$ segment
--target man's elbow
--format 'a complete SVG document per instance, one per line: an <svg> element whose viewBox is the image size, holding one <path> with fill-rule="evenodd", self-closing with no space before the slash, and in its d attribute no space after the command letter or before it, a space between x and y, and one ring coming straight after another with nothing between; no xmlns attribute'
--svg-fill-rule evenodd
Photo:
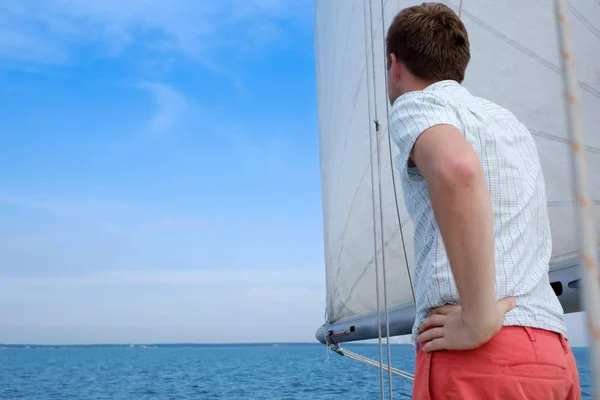
<svg viewBox="0 0 600 400"><path fill-rule="evenodd" d="M474 186L478 183L483 181L484 177L480 161L477 155L473 153L450 158L437 166L436 177L436 181L445 190L449 191L462 189Z"/></svg>

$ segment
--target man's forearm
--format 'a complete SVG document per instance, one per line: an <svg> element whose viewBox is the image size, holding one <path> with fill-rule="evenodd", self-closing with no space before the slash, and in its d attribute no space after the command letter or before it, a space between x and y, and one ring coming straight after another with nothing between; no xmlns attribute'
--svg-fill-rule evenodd
<svg viewBox="0 0 600 400"><path fill-rule="evenodd" d="M432 206L444 243L458 290L465 317L473 319L485 324L485 319L495 306L494 226L491 201L487 183L477 156L473 155L470 162L466 161L454 165L428 182Z"/></svg>

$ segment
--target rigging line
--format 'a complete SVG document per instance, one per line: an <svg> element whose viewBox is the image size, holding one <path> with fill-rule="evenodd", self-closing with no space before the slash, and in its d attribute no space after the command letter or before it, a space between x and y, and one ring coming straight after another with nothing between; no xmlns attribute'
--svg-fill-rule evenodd
<svg viewBox="0 0 600 400"><path fill-rule="evenodd" d="M365 363L367 365L377 368L380 366L377 362L366 357L343 348L338 346L334 346L334 351L338 354L355 360L361 362ZM393 374L404 378L409 380L414 381L415 377L414 374L391 367L385 366L384 364L383 368L389 372Z"/></svg>
<svg viewBox="0 0 600 400"><path fill-rule="evenodd" d="M565 91L565 106L567 111L570 137L573 142L572 151L570 156L573 173L573 186L579 207L577 226L580 231L579 236L580 252L583 287L582 300L586 311L589 332L592 373L592 385L596 398L600 397L600 283L598 277L598 254L594 210L590 203L590 192L585 152L581 151L581 144L583 140L583 131L577 74L577 70L574 62L572 33L568 16L568 2L564 0L555 0L556 16L558 27L563 83Z"/></svg>
<svg viewBox="0 0 600 400"><path fill-rule="evenodd" d="M385 249L384 245L385 241L383 225L383 208L381 180L382 175L381 144L381 140L383 137L383 133L377 132L377 149L378 171L379 208L380 216L380 224L382 248L382 263L383 281L384 299L386 330L386 342L388 367L389 396L391 400L393 399L393 394L392 385L393 387L391 368L392 362L391 355L390 331L387 286L387 278L385 258ZM381 14L382 48L382 52L385 60L385 9L383 0L380 0ZM389 126L389 106L387 98L385 102L386 108L386 129L389 133L388 124ZM387 84L387 61L384 65L384 88ZM373 34L371 31L371 45L373 49ZM406 258L406 252L403 241L403 251ZM396 198L395 208L398 210L397 197ZM395 191L395 182L393 181L394 193ZM391 158L391 146L390 148L390 160ZM410 272L408 274L410 278ZM392 175L393 177L393 168Z"/></svg>
<svg viewBox="0 0 600 400"><path fill-rule="evenodd" d="M386 127L388 135L388 147L390 158L390 167L396 212L397 215L401 240L405 262L409 284L411 289L411 293L414 301L416 302L416 300L408 258L403 230L403 226L400 213L397 190L395 168L393 162L391 138L389 134L389 116L390 112L389 110L390 106L388 101L386 98ZM384 59L386 60L386 64L384 64L384 69L385 81L387 85L389 77L388 76L386 46L386 36L384 24L383 5L382 8L382 38Z"/></svg>
<svg viewBox="0 0 600 400"><path fill-rule="evenodd" d="M373 235L375 260L376 299L378 338L379 360L380 384L380 399L384 400L385 391L384 386L384 372L382 348L381 321L381 317L379 289L379 271L377 259L377 244L376 221L375 198L374 167L373 169L373 147L372 142L373 137L372 126L370 122L371 116L371 91L368 76L369 69L368 66L368 57L369 53L368 48L367 25L372 36L372 17L368 23L366 11L364 14L364 24L365 28L364 32L365 46L366 80L367 86L368 106L369 128L369 148L371 179L372 205L373 225ZM367 3L363 0L363 7L369 5L369 15L371 15L371 0ZM374 67L372 71L373 77L373 94L375 91L375 71ZM375 104L375 118L377 115L376 102ZM373 48L371 45L371 53Z"/></svg>
<svg viewBox="0 0 600 400"><path fill-rule="evenodd" d="M460 0L458 14L459 19L460 19L462 14L463 0Z"/></svg>
<svg viewBox="0 0 600 400"><path fill-rule="evenodd" d="M390 332L387 287L387 281L385 263L385 245L383 223L382 191L381 184L381 142L382 134L378 125L376 130L377 148L378 180L380 228L380 237L382 249L382 260L384 307L386 330L386 337L387 359L388 365L391 369L391 355ZM393 398L392 391L392 378L391 371L388 367L388 376L390 400Z"/></svg>
<svg viewBox="0 0 600 400"><path fill-rule="evenodd" d="M388 362L388 367L391 367L390 330L389 316L388 311L387 286L385 266L385 239L383 225L383 197L381 193L381 135L379 127L379 123L377 103L377 83L375 73L375 50L373 34L373 2L369 0L369 27L371 43L371 66L373 77L373 107L375 111L375 134L377 157L377 179L379 211L379 232L381 244L381 265L383 276L383 298L385 311L386 335L386 339ZM378 274L376 274L376 291L378 304L377 305L379 352L380 356L380 373L383 373L383 361L381 343L381 320L380 322L381 309L379 302L380 295L379 280ZM392 387L392 375L388 368L389 399L392 400L393 396ZM377 243L375 231L377 224L373 223L374 232L373 237ZM373 203L374 221L375 223L375 203ZM377 245L375 245L375 252L377 252ZM380 23L383 27L383 18ZM375 184L373 181L373 191Z"/></svg>

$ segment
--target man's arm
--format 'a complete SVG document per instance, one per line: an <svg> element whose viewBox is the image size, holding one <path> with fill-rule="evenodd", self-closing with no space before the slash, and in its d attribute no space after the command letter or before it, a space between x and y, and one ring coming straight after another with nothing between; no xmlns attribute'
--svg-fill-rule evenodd
<svg viewBox="0 0 600 400"><path fill-rule="evenodd" d="M494 235L493 217L490 195L481 164L478 156L459 130L453 126L441 124L429 128L420 135L413 146L411 157L428 184L433 211L442 236L459 294L463 317L468 324L485 331L496 317Z"/></svg>

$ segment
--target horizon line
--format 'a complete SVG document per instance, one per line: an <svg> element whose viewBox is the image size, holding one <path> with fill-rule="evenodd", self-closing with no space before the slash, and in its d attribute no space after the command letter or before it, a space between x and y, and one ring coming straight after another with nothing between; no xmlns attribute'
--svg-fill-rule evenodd
<svg viewBox="0 0 600 400"><path fill-rule="evenodd" d="M318 341L310 342L281 342L273 341L271 342L224 342L220 343L210 342L166 342L162 343L158 342L130 342L108 343L63 343L59 344L37 343L14 343L10 344L6 343L0 343L0 348L5 347L25 347L29 346L42 347L102 347L113 346L117 347L138 346L161 346L165 347L172 346L251 346L280 345L316 345L325 346ZM376 343L352 342L349 344L378 344ZM405 343L390 343L393 344L407 344Z"/></svg>
<svg viewBox="0 0 600 400"><path fill-rule="evenodd" d="M237 346L279 346L277 345L290 346L312 345L325 346L316 340L315 342L233 342L219 343L183 342L161 343L137 343L133 342L125 343L111 343L63 344L40 344L32 343L12 344L0 343L0 349L7 348L16 348L41 347L45 348L56 347L142 347L140 346L149 347L214 347ZM378 345L378 343L371 343L363 341L351 342L345 343L345 345ZM410 343L390 343L390 345L399 346L414 346ZM571 346L571 348L589 348L589 344L582 346Z"/></svg>

